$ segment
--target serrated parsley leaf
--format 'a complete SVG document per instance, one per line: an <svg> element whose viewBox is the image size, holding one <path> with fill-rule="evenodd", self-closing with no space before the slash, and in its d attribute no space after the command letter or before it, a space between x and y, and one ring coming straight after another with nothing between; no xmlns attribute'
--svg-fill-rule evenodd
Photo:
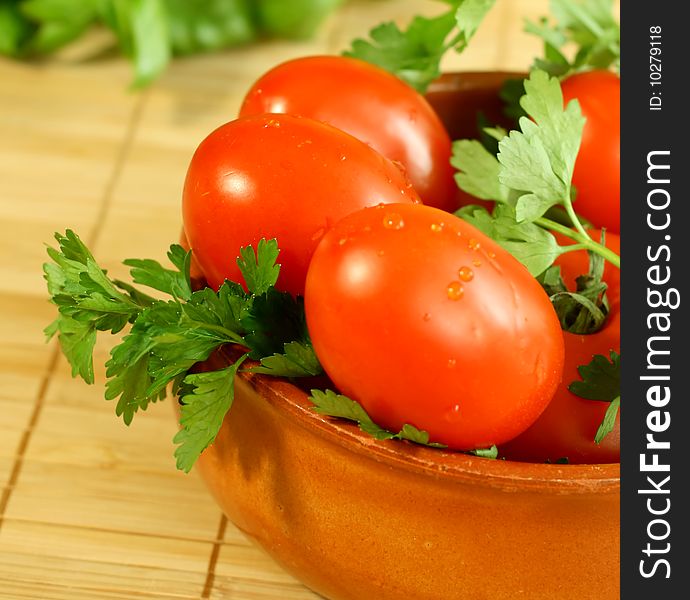
<svg viewBox="0 0 690 600"><path fill-rule="evenodd" d="M381 67L394 74L421 93L425 91L431 82L440 76L440 60L447 49L445 41L455 26L455 19L452 11L432 18L416 16L403 32L394 22L382 23L369 32L371 41L356 38L352 43L352 50L343 53L347 56L361 59Z"/></svg>
<svg viewBox="0 0 690 600"><path fill-rule="evenodd" d="M500 164L494 155L489 152L482 143L477 140L466 140L453 141L452 150L451 165L458 169L455 178L460 189L477 198L491 201L508 202L509 189L499 181Z"/></svg>
<svg viewBox="0 0 690 600"><path fill-rule="evenodd" d="M243 313L241 321L244 328L248 333L244 337L244 343L251 351L250 357L257 360L275 354L282 354L285 344L291 341L305 341L309 340L304 313L304 305L302 297L294 297L288 293L279 291L271 287L265 294L254 296L251 303Z"/></svg>
<svg viewBox="0 0 690 600"><path fill-rule="evenodd" d="M236 323L233 310L226 302L232 295L224 296L207 288L194 293L188 303L158 301L152 306L144 310L134 323L130 332L111 352L111 357L106 364L107 370L106 399L119 398L116 411L129 424L137 410L145 410L150 402L154 402L164 393L166 386L178 376L185 373L196 363L207 359L213 351L224 344L230 343L243 344L243 338L233 327Z"/></svg>
<svg viewBox="0 0 690 600"><path fill-rule="evenodd" d="M535 61L535 67L546 71L553 75L564 76L571 72L588 68L606 69L611 66L620 67L620 27L614 16L612 0L551 0L550 8L555 20L554 24L544 17L537 23L527 23L525 30L541 38L544 43L544 56ZM570 60L565 54L574 55Z"/></svg>
<svg viewBox="0 0 690 600"><path fill-rule="evenodd" d="M181 409L180 424L182 428L174 437L173 442L178 445L175 451L177 468L189 472L199 456L214 440L217 435L226 414L230 409L234 400L234 387L235 375L247 356L246 353L228 367L220 370L188 375L182 383L180 401Z"/></svg>
<svg viewBox="0 0 690 600"><path fill-rule="evenodd" d="M598 444L609 433L613 430L620 405L620 354L612 350L608 359L602 355L595 355L590 363L577 367L582 380L573 382L567 387L571 392L584 399L610 402L601 424L596 433L594 441Z"/></svg>
<svg viewBox="0 0 690 600"><path fill-rule="evenodd" d="M584 119L576 99L569 102L567 107L563 109L563 98L559 82L542 71L534 71L525 82L525 94L521 100L521 105L529 116L520 119L520 131L513 130L507 137L500 141L498 159L501 164L499 179L502 184L514 190L524 192L516 202L516 214L518 221L534 221L553 205L570 203L572 192L572 173L579 148L584 124Z"/></svg>
<svg viewBox="0 0 690 600"><path fill-rule="evenodd" d="M285 344L283 353L262 358L259 366L249 369L251 372L284 377L303 377L320 375L323 370L310 342L302 342L294 341Z"/></svg>
<svg viewBox="0 0 690 600"><path fill-rule="evenodd" d="M418 16L413 19L403 32L394 22L386 22L369 31L370 41L357 39L352 42L352 50L343 53L347 56L358 58L377 65L394 74L423 94L426 90L429 84L440 75L440 62L444 54L451 48L462 53L484 17L496 0L448 0L449 8L447 12L431 18Z"/></svg>
<svg viewBox="0 0 690 600"><path fill-rule="evenodd" d="M258 242L256 253L251 246L241 248L237 262L248 290L255 295L261 295L276 283L281 267L275 262L279 253L278 245L276 239L268 240L262 239Z"/></svg>
<svg viewBox="0 0 690 600"><path fill-rule="evenodd" d="M491 215L484 207L472 206L465 207L454 213L477 228L504 248L516 258L536 277L545 271L562 252L554 236L548 231L533 223L519 223L516 218L514 210L510 205L497 205Z"/></svg>
<svg viewBox="0 0 690 600"><path fill-rule="evenodd" d="M49 338L57 334L63 353L70 364L73 376L79 376L88 384L94 382L93 353L97 331L119 332L129 323L133 321L143 308L141 303L147 303L151 300L144 296L135 298L120 291L97 264L91 253L73 231L67 230L65 235L54 234L60 249L48 247L47 252L53 263L44 263L44 274L51 300L58 308L59 314L56 320L44 330Z"/></svg>
<svg viewBox="0 0 690 600"><path fill-rule="evenodd" d="M344 395L335 393L331 390L319 390L315 389L311 391L310 399L314 404L314 411L323 415L349 420L356 422L362 431L379 440L394 439L407 440L419 444L442 448L445 445L429 442L429 434L408 424L403 425L402 429L397 433L386 430L375 423L360 404Z"/></svg>
<svg viewBox="0 0 690 600"><path fill-rule="evenodd" d="M574 394L585 399L610 402L620 395L620 354L612 350L608 358L602 355L595 355L590 363L577 367L582 380L572 382L568 388Z"/></svg>
<svg viewBox="0 0 690 600"><path fill-rule="evenodd" d="M319 374L321 369L308 336L302 298L278 291L273 286L279 274L278 249L275 240L258 244L256 254L251 246L242 249L240 264L249 292L236 282L225 281L217 291L207 287L192 292L189 276L191 254L178 245L172 245L168 256L175 269L169 269L152 260L127 260L134 281L169 295L167 300L153 298L126 282L110 280L75 233L68 231L65 235L56 234L60 249L47 248L52 261L44 266L48 289L59 312L58 318L45 329L46 336L58 335L63 352L71 364L73 373L92 383L94 378L92 356L98 330L117 333L130 324L130 329L112 350L106 365L106 400L117 400L115 412L129 425L137 412L165 397L168 389L181 394L183 401L182 431L176 439L180 446L176 453L180 469L189 470L201 451L214 439L223 416L232 402L233 378L243 359L219 372L188 375L193 366L207 359L223 345L230 344L248 349L254 358L264 361L257 370L276 376L302 377Z"/></svg>
<svg viewBox="0 0 690 600"><path fill-rule="evenodd" d="M149 259L128 259L122 262L131 267L130 272L134 283L147 286L183 300L189 300L192 293L190 277L191 251L185 251L180 245L172 245L167 255L171 263L175 266L177 270L166 269L156 261Z"/></svg>

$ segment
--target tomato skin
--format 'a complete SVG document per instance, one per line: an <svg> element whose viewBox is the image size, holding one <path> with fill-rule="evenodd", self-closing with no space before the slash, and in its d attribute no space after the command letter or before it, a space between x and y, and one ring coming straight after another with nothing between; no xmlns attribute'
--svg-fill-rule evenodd
<svg viewBox="0 0 690 600"><path fill-rule="evenodd" d="M545 408L560 381L563 363L563 341L558 320L546 294L520 263L474 227L452 215L425 205L388 205L361 210L344 218L323 237L312 259L307 278L304 307L315 351L328 375L341 392L360 402L376 422L396 432L407 422L430 433L430 439L456 449L484 448L508 440L527 428Z"/></svg>
<svg viewBox="0 0 690 600"><path fill-rule="evenodd" d="M565 363L563 371L563 380L545 411L529 429L513 440L499 448L499 455L509 460L536 462L553 462L566 457L569 463L580 464L614 463L620 461L620 412L616 420L614 428L598 445L593 440L608 407L608 402L581 399L568 391L567 386L580 378L576 367L589 363L595 354L602 354L608 358L610 350L620 351L620 311L610 314L607 324L595 334L581 335L563 332L565 348Z"/></svg>
<svg viewBox="0 0 690 600"><path fill-rule="evenodd" d="M614 428L598 445L593 440L609 406L608 402L589 400L578 397L567 389L570 383L581 379L577 367L589 363L596 353L608 357L612 349L620 354L620 270L607 262L604 273L611 311L603 328L594 334L582 335L563 332L565 348L565 362L562 381L547 408L533 425L518 437L499 448L499 454L507 459L534 462L553 462L566 457L569 463L614 463L620 461L620 413L616 420ZM555 263L560 265L563 278L570 289L575 289L574 278L588 271L588 256L584 250L563 254ZM620 236L608 233L606 237L606 246L617 253L620 253ZM559 244L574 243L567 238L557 235ZM593 239L599 239L600 232L596 230L589 232Z"/></svg>
<svg viewBox="0 0 690 600"><path fill-rule="evenodd" d="M395 165L362 142L334 127L305 118L288 115L260 115L235 120L216 129L200 144L190 163L183 190L183 220L186 237L210 286L217 289L226 278L238 282L242 280L236 261L240 248L252 244L255 248L261 238L277 238L280 249L279 261L282 266L276 287L296 295L302 295L309 260L320 238L337 220L359 208L380 203L420 202L410 183Z"/></svg>
<svg viewBox="0 0 690 600"><path fill-rule="evenodd" d="M561 83L565 103L577 98L586 121L583 132L582 141L573 173L573 183L577 190L574 206L577 213L585 217L596 226L615 233L620 233L620 78L615 73L601 70L594 70L570 75Z"/></svg>
<svg viewBox="0 0 690 600"><path fill-rule="evenodd" d="M438 116L424 97L393 75L378 67L357 59L338 56L313 56L290 60L275 67L262 76L253 86L245 97L240 112L241 116L264 113L284 113L300 115L326 122L366 142L385 156L403 166L410 180L424 203L452 212L458 207L455 199L457 187L453 178L453 169L450 164L451 140Z"/></svg>

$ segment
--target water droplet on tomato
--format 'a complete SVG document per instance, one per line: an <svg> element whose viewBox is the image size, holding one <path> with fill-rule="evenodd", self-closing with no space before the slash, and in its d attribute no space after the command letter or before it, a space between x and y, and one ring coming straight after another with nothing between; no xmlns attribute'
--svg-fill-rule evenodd
<svg viewBox="0 0 690 600"><path fill-rule="evenodd" d="M404 228L404 221L402 217L397 213L388 213L384 216L383 223L384 228L398 230Z"/></svg>
<svg viewBox="0 0 690 600"><path fill-rule="evenodd" d="M478 250L480 247L480 242L474 238L470 238L468 242L468 245L469 249L474 250Z"/></svg>
<svg viewBox="0 0 690 600"><path fill-rule="evenodd" d="M338 242L340 246L342 246L346 244L348 240L348 238L340 238Z"/></svg>
<svg viewBox="0 0 690 600"><path fill-rule="evenodd" d="M447 296L450 300L456 301L463 297L464 291L463 287L459 281L453 281L449 283L446 290Z"/></svg>
<svg viewBox="0 0 690 600"><path fill-rule="evenodd" d="M477 259L473 259L472 264L476 267L480 267L482 264L481 260Z"/></svg>
<svg viewBox="0 0 690 600"><path fill-rule="evenodd" d="M474 274L471 268L466 266L462 266L458 271L458 276L462 282L468 282L472 280L474 276Z"/></svg>
<svg viewBox="0 0 690 600"><path fill-rule="evenodd" d="M319 228L311 237L312 241L316 241L322 238L325 233L325 228Z"/></svg>
<svg viewBox="0 0 690 600"><path fill-rule="evenodd" d="M344 155L341 155L340 158L341 161L344 161L348 158Z"/></svg>
<svg viewBox="0 0 690 600"><path fill-rule="evenodd" d="M444 420L451 423L458 422L462 417L460 411L460 404L455 404L447 410L444 415Z"/></svg>
<svg viewBox="0 0 690 600"><path fill-rule="evenodd" d="M491 251L487 253L488 258L493 259L496 257L496 253L492 251Z"/></svg>
<svg viewBox="0 0 690 600"><path fill-rule="evenodd" d="M442 221L441 223L432 223L430 227L432 232L438 233L442 231L443 231L445 225Z"/></svg>
<svg viewBox="0 0 690 600"><path fill-rule="evenodd" d="M384 256L385 252L383 249L379 249L377 252L377 255L380 257Z"/></svg>
<svg viewBox="0 0 690 600"><path fill-rule="evenodd" d="M449 359L447 364L449 368L453 368L455 367L457 363L456 359L452 358Z"/></svg>
<svg viewBox="0 0 690 600"><path fill-rule="evenodd" d="M270 119L264 124L264 128L279 128L280 126L280 121L279 121L275 119Z"/></svg>

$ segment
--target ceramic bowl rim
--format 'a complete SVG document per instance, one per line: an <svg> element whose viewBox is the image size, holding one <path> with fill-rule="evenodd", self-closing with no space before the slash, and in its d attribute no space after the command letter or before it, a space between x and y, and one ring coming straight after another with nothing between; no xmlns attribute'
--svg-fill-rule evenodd
<svg viewBox="0 0 690 600"><path fill-rule="evenodd" d="M323 416L315 412L306 392L287 380L244 372L239 374L239 379L253 389L261 399L269 403L271 407L314 435L357 455L362 455L390 467L430 478L513 491L539 491L557 494L620 493L620 463L586 464L533 463L484 458L465 453L428 447L398 440L378 440L360 430L354 423Z"/></svg>

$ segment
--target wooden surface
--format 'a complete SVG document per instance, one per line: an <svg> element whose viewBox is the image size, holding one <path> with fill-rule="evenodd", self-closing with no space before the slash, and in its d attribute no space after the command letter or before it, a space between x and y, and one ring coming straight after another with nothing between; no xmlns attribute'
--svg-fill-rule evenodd
<svg viewBox="0 0 690 600"><path fill-rule="evenodd" d="M127 429L114 414L114 405L103 400L103 370L99 368L95 386L73 380L55 342L45 343L41 330L54 318L55 308L48 303L41 268L54 231L76 230L112 274L123 275L122 258L161 258L180 230L180 194L187 164L197 144L215 127L235 117L243 95L253 80L274 64L293 56L338 52L378 22L394 18L404 24L412 14L434 14L444 7L440 2L403 0L349 0L324 26L316 39L304 43L274 42L176 62L157 83L141 93L129 92L130 65L114 56L89 57L109 39L98 32L45 63L21 64L0 58L0 406L0 596L3 600L37 598L68 600L111 598L180 599L212 598L304 600L317 597L276 566L226 521L196 475L177 472L172 458L175 423L168 402L153 406ZM539 42L522 32L522 20L546 13L547 0L499 0L465 55L448 58L445 69L525 69L539 50ZM97 345L96 365L103 365L112 342L106 339Z"/></svg>

